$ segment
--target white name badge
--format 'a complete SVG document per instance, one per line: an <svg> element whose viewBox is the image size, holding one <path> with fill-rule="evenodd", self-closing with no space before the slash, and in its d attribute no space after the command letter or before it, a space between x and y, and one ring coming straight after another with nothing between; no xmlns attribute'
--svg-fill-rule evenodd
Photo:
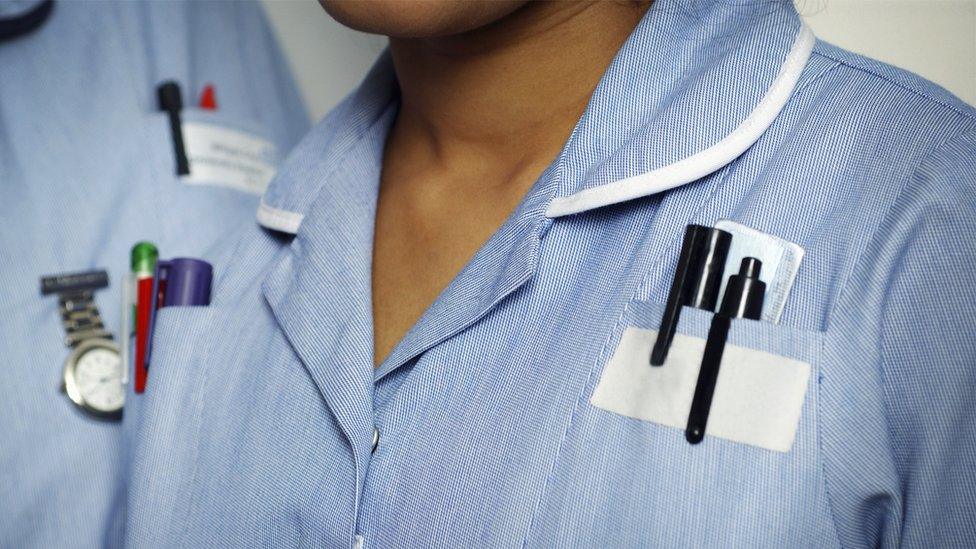
<svg viewBox="0 0 976 549"><path fill-rule="evenodd" d="M811 368L807 363L762 351L729 344L725 346L714 395L707 422L706 435L780 452L788 452L793 444L804 400ZM649 366L649 356L658 331L630 327L626 329L614 354L604 371L590 402L596 407L629 417L685 430L687 423L705 345L705 339L676 333L664 366Z"/></svg>
<svg viewBox="0 0 976 549"><path fill-rule="evenodd" d="M275 173L276 146L271 142L248 133L211 124L187 121L182 126L185 150L189 163L190 174L181 177L183 183L192 184L221 186L256 195L262 195Z"/></svg>

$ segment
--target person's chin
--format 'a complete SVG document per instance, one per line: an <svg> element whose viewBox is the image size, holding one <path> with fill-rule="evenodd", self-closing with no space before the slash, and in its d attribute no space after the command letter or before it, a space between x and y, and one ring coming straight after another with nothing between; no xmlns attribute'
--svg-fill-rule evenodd
<svg viewBox="0 0 976 549"><path fill-rule="evenodd" d="M335 19L347 27L364 32L389 36L395 38L430 38L455 35L470 31L489 24L511 13L528 1L525 0L319 0L320 5Z"/></svg>

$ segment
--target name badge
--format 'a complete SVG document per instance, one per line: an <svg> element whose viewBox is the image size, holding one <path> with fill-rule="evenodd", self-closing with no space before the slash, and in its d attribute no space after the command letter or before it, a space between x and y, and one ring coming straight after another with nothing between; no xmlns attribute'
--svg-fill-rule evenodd
<svg viewBox="0 0 976 549"><path fill-rule="evenodd" d="M779 452L787 452L791 449L797 430L811 369L808 363L758 350L727 344L722 359L705 435L751 445ZM687 424L705 345L705 339L676 333L666 361L662 367L649 366L649 356L658 331L628 327L604 371L590 402L593 406L631 418L652 422L684 431Z"/></svg>
<svg viewBox="0 0 976 549"><path fill-rule="evenodd" d="M247 133L211 124L188 121L182 125L183 136L190 174L181 177L183 183L221 186L256 195L262 194L275 174L276 148L272 142Z"/></svg>

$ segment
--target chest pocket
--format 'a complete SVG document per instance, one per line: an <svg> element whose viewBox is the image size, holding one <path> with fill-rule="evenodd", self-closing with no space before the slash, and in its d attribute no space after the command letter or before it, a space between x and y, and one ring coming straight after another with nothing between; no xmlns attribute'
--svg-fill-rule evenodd
<svg viewBox="0 0 976 549"><path fill-rule="evenodd" d="M138 461L143 453L161 450L175 458L184 455L183 446L191 449L195 447L196 426L191 424L201 415L194 411L204 405L202 387L206 386L207 377L220 374L213 372L210 357L214 330L219 308L212 306L178 306L159 309L154 320L151 353L145 392L136 395L129 383L123 422L127 446L132 460Z"/></svg>
<svg viewBox="0 0 976 549"><path fill-rule="evenodd" d="M159 545L150 540L178 540L186 523L182 520L149 521L146 517L158 517L161 509L169 509L175 501L181 502L180 510L188 512L189 498L196 480L196 466L200 449L200 432L204 424L206 407L213 394L206 391L212 379L222 375L214 356L218 338L221 308L212 306L176 306L158 309L154 322L151 353L145 393L135 395L130 387L126 399L123 426L125 441L127 487L126 496L128 537Z"/></svg>
<svg viewBox="0 0 976 549"><path fill-rule="evenodd" d="M710 409L706 435L780 452L790 452L796 433L812 370L819 352L820 334L800 332L762 322L740 319L733 322L724 350ZM657 367L649 366L648 359L658 331L631 325L627 327L603 372L589 403L604 410L682 430L686 426L695 392L712 314L695 309L687 309L682 328L673 341L665 365ZM641 325L654 318L655 307L637 306L634 324L639 316Z"/></svg>
<svg viewBox="0 0 976 549"><path fill-rule="evenodd" d="M823 336L817 332L808 332L756 321L732 321L703 442L692 446L685 438L685 429L712 314L684 307L674 343L663 367L650 367L649 356L664 305L633 301L580 400L529 538L541 544L623 546L728 547L837 546L822 469L817 416L819 366Z"/></svg>

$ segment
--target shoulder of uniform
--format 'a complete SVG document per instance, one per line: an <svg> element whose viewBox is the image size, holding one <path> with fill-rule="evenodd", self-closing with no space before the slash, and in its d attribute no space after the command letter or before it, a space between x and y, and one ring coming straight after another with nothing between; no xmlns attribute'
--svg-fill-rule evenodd
<svg viewBox="0 0 976 549"><path fill-rule="evenodd" d="M968 123L976 123L976 108L937 84L909 71L880 61L857 54L823 41L817 41L812 54L833 63L831 77L873 92L875 101L885 100L913 104L921 108L927 108L944 111L948 114L957 116L962 124Z"/></svg>

